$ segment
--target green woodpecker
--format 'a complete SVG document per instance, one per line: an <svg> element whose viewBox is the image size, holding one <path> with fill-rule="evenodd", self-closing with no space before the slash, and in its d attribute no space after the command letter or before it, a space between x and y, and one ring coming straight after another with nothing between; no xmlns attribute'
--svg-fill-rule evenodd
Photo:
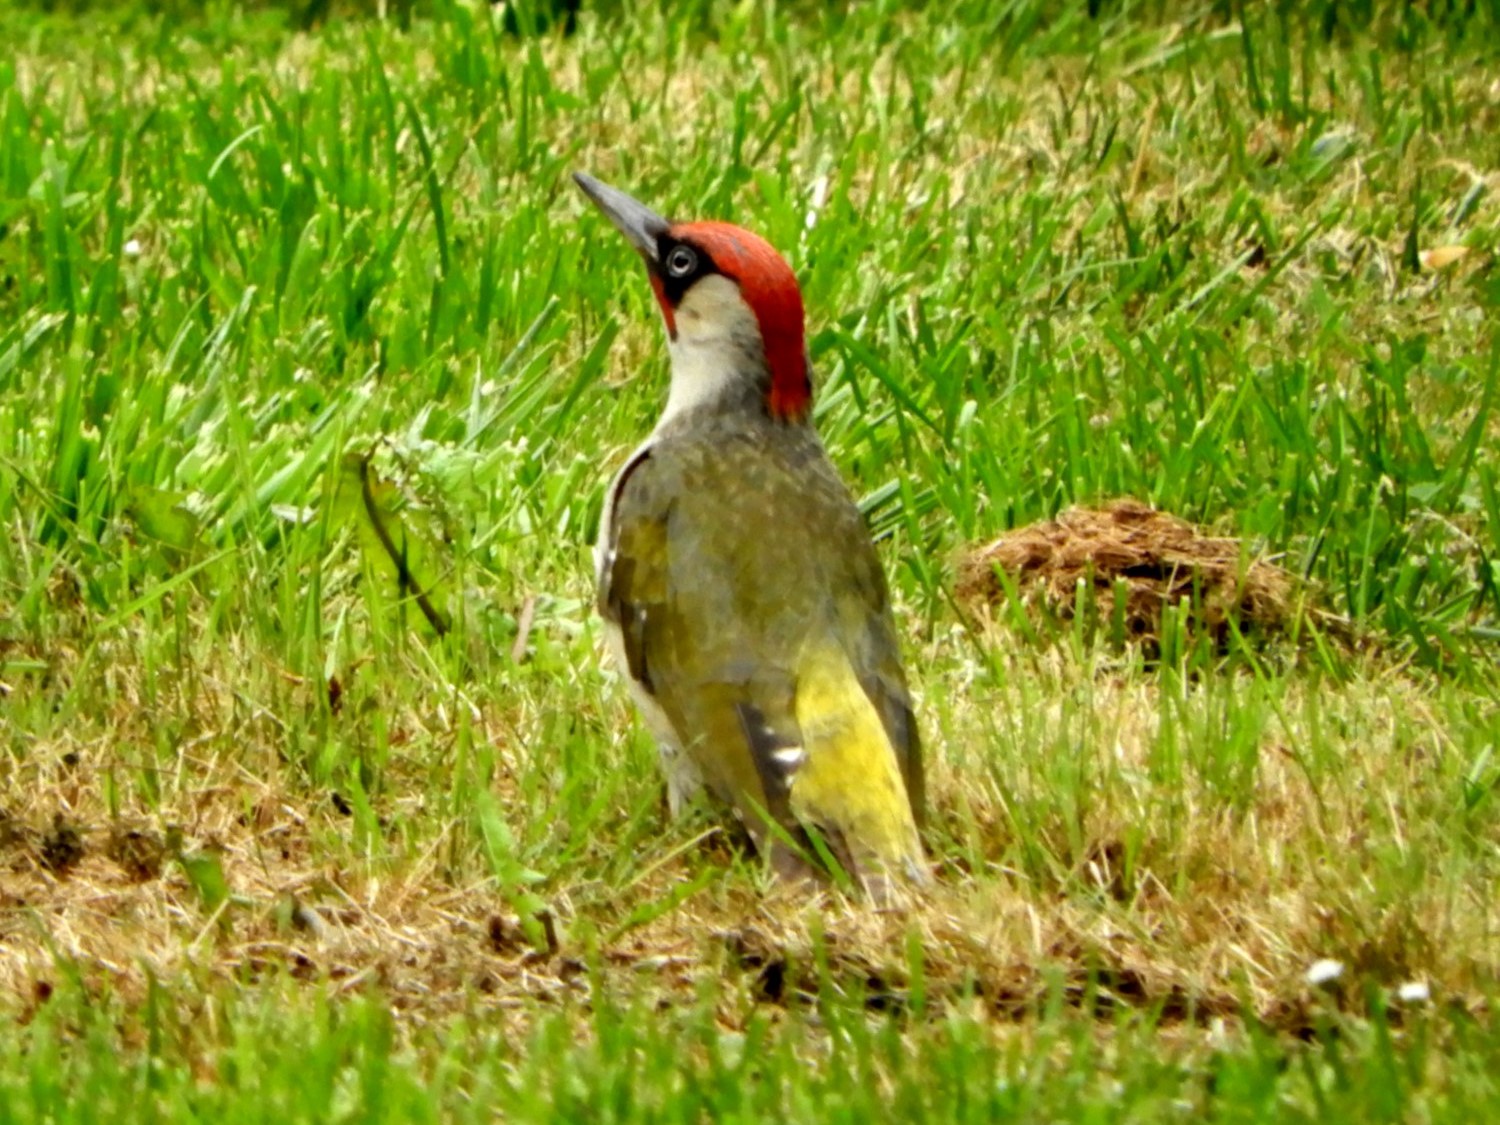
<svg viewBox="0 0 1500 1125"><path fill-rule="evenodd" d="M802 296L791 268L767 241L722 222L672 223L618 190L580 172L574 180L642 255L668 334L672 378L666 406L654 431L626 462L608 489L596 551L599 606L617 665L628 675L639 710L659 743L673 812L704 790L731 806L780 874L803 871L797 852L821 839L841 865L879 897L897 880L923 881L926 871L918 830L924 798L920 748L883 573L864 521L813 428Z"/></svg>

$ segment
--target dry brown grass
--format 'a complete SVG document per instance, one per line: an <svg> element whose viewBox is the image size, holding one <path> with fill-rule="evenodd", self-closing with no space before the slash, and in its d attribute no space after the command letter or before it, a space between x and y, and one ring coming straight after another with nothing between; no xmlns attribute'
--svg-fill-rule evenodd
<svg viewBox="0 0 1500 1125"><path fill-rule="evenodd" d="M1460 769L1425 684L1378 667L1334 691L1312 683L1280 684L1262 711L1233 712L1236 688L1194 687L1018 648L1014 637L995 629L986 643L1003 676L979 681L966 642L952 636L924 651L934 748L931 846L940 873L932 893L905 912L878 912L830 893L817 898L735 873L734 849L663 826L662 853L640 857L643 880L611 889L582 871L538 888L551 913L550 938L534 946L473 858L470 827L424 815L409 779L378 800L376 813L422 827L420 837L375 858L335 799L280 772L252 779L243 764L276 760L274 743L230 748L233 731L205 729L181 778L156 810L110 815L106 776L125 747L79 729L4 769L11 804L0 835L0 992L22 1014L66 971L123 996L141 996L148 980L251 983L269 973L340 991L377 986L406 1017L423 1021L476 1007L522 1023L558 999L587 996L596 959L613 989L687 1003L707 978L724 982L726 1021L746 1003L792 1004L818 991L820 955L833 985L883 1009L907 1005L912 943L921 946L928 997L941 1005L962 1000L1005 1022L1023 1019L1053 993L1103 1014L1123 1006L1157 1010L1170 1022L1235 1021L1245 1010L1294 1033L1306 1029L1313 993L1302 977L1312 960L1333 955L1348 964L1347 1002L1364 1003L1356 980L1386 988L1424 979L1442 1001L1479 1009L1500 968L1500 917L1481 862L1437 816ZM1188 744L1236 723L1255 723L1253 782L1214 778L1208 750ZM177 857L217 856L233 896L218 910L205 903ZM707 869L724 871L677 909L618 933L621 921ZM534 720L519 712L487 723L483 735L508 756ZM503 784L496 784L518 835L542 832ZM1166 729L1179 727L1182 754L1202 761L1166 762ZM125 721L113 733L138 745L146 731ZM1402 876L1422 856L1429 867L1420 879Z"/></svg>
<svg viewBox="0 0 1500 1125"><path fill-rule="evenodd" d="M1273 562L1253 556L1251 547L1237 538L1206 535L1190 523L1133 499L1118 499L1098 508L1071 508L1054 519L1018 528L966 551L960 560L955 594L974 610L990 610L1006 601L1007 585L996 571L1003 572L1019 596L1055 619L1070 620L1076 613L1082 593L1086 607L1118 628L1123 639L1154 647L1159 645L1165 609L1181 607L1191 629L1208 634L1220 647L1228 642L1232 625L1269 634L1285 633L1306 609L1302 592L1292 576ZM1325 613L1316 614L1323 624L1344 628L1344 623Z"/></svg>

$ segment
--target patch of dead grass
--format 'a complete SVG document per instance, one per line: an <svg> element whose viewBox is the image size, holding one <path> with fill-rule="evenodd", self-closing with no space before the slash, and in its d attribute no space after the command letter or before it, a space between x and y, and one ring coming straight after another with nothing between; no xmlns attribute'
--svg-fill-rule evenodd
<svg viewBox="0 0 1500 1125"><path fill-rule="evenodd" d="M920 945L928 1002L974 1004L1000 1022L1026 1021L1054 996L1098 1015L1135 1007L1190 1026L1252 1014L1299 1035L1322 999L1302 978L1313 960L1334 955L1381 989L1422 978L1441 999L1479 1008L1500 964L1496 903L1449 865L1456 841L1432 815L1446 738L1420 686L1394 675L1359 680L1323 701L1323 721L1344 729L1338 775L1308 759L1310 685L1292 685L1257 737L1255 782L1240 803L1188 763L1178 784L1161 776L1162 685L1151 677L1094 676L1088 697L1069 700L1063 685L1088 679L1078 666L1035 666L1024 652L1009 658L1012 678L1052 700L1052 713L1027 717L1009 743L987 728L989 708L1020 712L1025 701L971 686L933 749L931 848L940 870L934 889L907 911L881 913L856 902L774 886L765 892L732 870L672 911L621 933L619 923L725 857L690 849L621 890L578 874L537 887L555 920L554 941L532 945L479 863L451 860L472 828L436 817L407 816L425 836L373 859L328 794L275 773L247 791L244 760L275 761L270 745L228 751L229 731L211 732L185 767L186 783L155 810L112 819L103 783L114 748L86 729L68 739L87 748L83 761L61 768L47 746L5 772L8 791L29 794L0 831L0 997L24 1013L66 970L128 999L143 997L149 980L240 985L271 976L337 992L376 987L406 1019L428 1021L480 1007L520 1027L556 1002L588 998L597 962L613 991L690 1004L707 978L726 984L725 1020L747 1005L798 1005L828 986L877 1010L903 1011L912 1001L910 946ZM1094 775L1071 827L1043 755L1051 725L1076 721L1079 768ZM1427 854L1434 875L1403 898L1384 887L1379 857L1403 846ZM206 905L176 856L211 854L222 864L232 898L221 911ZM519 838L546 832L509 793L504 807ZM961 658L942 650L926 653L933 679L958 680ZM955 755L958 745L987 746L1000 765L987 773ZM47 858L61 825L77 848L66 866ZM379 814L413 798L398 792L376 800ZM1189 694L1178 706L1212 711L1212 701ZM967 818L981 839L963 846L960 825ZM506 741L492 713L483 737ZM1047 817L1024 810L1056 803Z"/></svg>
<svg viewBox="0 0 1500 1125"><path fill-rule="evenodd" d="M1209 634L1219 646L1228 642L1231 622L1269 634L1283 633L1303 607L1293 576L1271 561L1254 557L1248 545L1235 538L1210 536L1189 523L1134 499L1118 499L1098 508L1075 507L1051 520L1018 528L965 552L960 562L955 594L970 607L992 609L1005 601L1008 587L996 572L1003 571L1023 601L1035 601L1052 617L1070 620L1075 614L1081 587L1102 619L1116 619L1123 639L1152 646L1160 644L1164 611L1172 605L1186 610L1191 628ZM1332 615L1318 615L1326 623Z"/></svg>

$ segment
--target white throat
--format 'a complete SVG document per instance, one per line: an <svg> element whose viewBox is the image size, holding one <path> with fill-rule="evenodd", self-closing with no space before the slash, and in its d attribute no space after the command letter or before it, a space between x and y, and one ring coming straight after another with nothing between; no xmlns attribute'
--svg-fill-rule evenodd
<svg viewBox="0 0 1500 1125"><path fill-rule="evenodd" d="M711 275L696 282L675 309L676 338L669 343L672 370L668 401L658 424L658 430L680 416L701 409L720 409L757 401L768 378L761 334L755 314L741 296L738 285L722 275Z"/></svg>

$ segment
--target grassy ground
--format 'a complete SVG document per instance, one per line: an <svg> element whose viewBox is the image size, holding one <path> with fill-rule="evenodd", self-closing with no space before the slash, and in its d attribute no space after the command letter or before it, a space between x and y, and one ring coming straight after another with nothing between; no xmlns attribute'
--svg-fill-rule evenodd
<svg viewBox="0 0 1500 1125"><path fill-rule="evenodd" d="M517 41L465 6L394 23L336 18L309 32L280 15L213 10L186 23L130 8L76 15L1 12L0 229L0 1121L239 1120L993 1120L1484 1120L1500 1109L1500 883L1500 609L1500 348L1492 331L1500 294L1500 14L1326 3L1236 23L1210 4L1141 11L978 1L949 10L699 5L591 9L574 37ZM651 747L600 654L587 557L603 481L663 402L665 349L638 262L567 181L588 169L675 216L735 218L784 247L804 281L823 432L883 538L930 753L932 895L906 916L772 887L712 817L669 824ZM961 546L1068 506L1139 496L1279 558L1334 627L1231 640L1226 652L1177 636L1156 663L1082 626L960 616L948 591ZM399 535L443 633L402 589L374 537L369 509Z"/></svg>

